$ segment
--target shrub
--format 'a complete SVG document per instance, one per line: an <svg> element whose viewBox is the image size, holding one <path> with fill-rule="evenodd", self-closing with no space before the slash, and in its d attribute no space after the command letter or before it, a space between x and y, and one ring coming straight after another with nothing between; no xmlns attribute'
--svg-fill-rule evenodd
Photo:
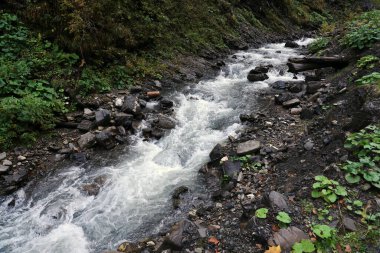
<svg viewBox="0 0 380 253"><path fill-rule="evenodd" d="M330 42L330 39L326 37L322 37L315 40L315 41L311 43L308 47L309 52L313 54L317 53L326 48Z"/></svg>
<svg viewBox="0 0 380 253"><path fill-rule="evenodd" d="M359 85L367 85L374 84L380 86L380 73L378 72L374 72L368 75L364 76L361 78L357 80L356 79L356 84Z"/></svg>
<svg viewBox="0 0 380 253"><path fill-rule="evenodd" d="M356 65L359 68L365 69L365 68L369 69L374 68L376 63L378 63L380 59L376 56L371 55L367 55L359 59Z"/></svg>
<svg viewBox="0 0 380 253"><path fill-rule="evenodd" d="M378 188L380 188L380 170L379 166L380 158L380 128L376 126L371 125L360 131L360 132L351 134L346 141L345 148L349 149L353 151L356 157L357 161L347 161L345 165L341 168L346 172L345 179L350 183L358 183L362 178L369 183Z"/></svg>
<svg viewBox="0 0 380 253"><path fill-rule="evenodd" d="M361 15L352 21L348 25L346 34L343 39L343 44L352 48L361 49L367 48L371 46L376 42L380 40L380 10L375 10L373 11L367 12Z"/></svg>
<svg viewBox="0 0 380 253"><path fill-rule="evenodd" d="M315 179L317 182L313 184L312 197L315 198L323 198L326 202L331 203L337 202L336 201L338 197L339 196L347 196L347 192L345 188L346 187L341 186L338 181L328 179L327 177L323 176L316 176Z"/></svg>

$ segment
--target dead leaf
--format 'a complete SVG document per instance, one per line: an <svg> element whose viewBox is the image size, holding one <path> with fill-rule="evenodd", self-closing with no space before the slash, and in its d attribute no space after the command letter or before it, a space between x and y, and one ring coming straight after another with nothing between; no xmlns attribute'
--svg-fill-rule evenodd
<svg viewBox="0 0 380 253"><path fill-rule="evenodd" d="M219 244L219 240L218 240L214 237L210 237L208 241L208 242L212 244L217 245Z"/></svg>
<svg viewBox="0 0 380 253"><path fill-rule="evenodd" d="M265 251L265 253L281 253L281 247L279 246L270 246L268 250Z"/></svg>
<svg viewBox="0 0 380 253"><path fill-rule="evenodd" d="M278 232L280 229L280 227L278 225L274 224L272 225L272 229L274 232Z"/></svg>
<svg viewBox="0 0 380 253"><path fill-rule="evenodd" d="M353 251L352 250L350 246L351 245L346 245L345 250L345 252L349 253Z"/></svg>

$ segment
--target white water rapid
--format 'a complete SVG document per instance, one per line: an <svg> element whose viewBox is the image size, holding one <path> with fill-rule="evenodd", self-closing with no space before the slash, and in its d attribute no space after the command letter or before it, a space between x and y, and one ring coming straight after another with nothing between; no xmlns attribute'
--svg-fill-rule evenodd
<svg viewBox="0 0 380 253"><path fill-rule="evenodd" d="M157 142L146 142L138 138L119 164L113 166L88 170L80 167L73 167L59 171L38 183L32 190L21 189L17 193L2 199L0 206L0 253L78 253L101 252L107 249L115 249L118 244L126 240L139 239L159 231L163 223L173 212L171 206L171 193L176 187L185 185L194 190L201 187L197 178L199 168L209 160L208 156L213 147L241 128L239 117L240 113L253 112L255 108L255 95L258 90L267 88L268 84L280 80L288 81L293 80L293 74L287 72L286 62L288 58L300 55L296 49L285 48L284 44L269 44L261 48L237 53L228 60L229 64L215 79L200 82L171 97L176 101L175 116L178 126ZM247 73L256 66L271 64L275 67L269 71L269 79L263 82L251 83L247 81ZM81 190L82 185L102 175L108 179L96 197L84 194ZM302 45L306 45L311 39L297 41ZM15 206L8 204L15 199ZM303 76L299 75L297 80L303 80Z"/></svg>

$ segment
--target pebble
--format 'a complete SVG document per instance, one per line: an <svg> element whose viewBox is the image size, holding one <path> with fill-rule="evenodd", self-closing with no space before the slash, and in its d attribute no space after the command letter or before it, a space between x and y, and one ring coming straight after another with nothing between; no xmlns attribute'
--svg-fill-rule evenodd
<svg viewBox="0 0 380 253"><path fill-rule="evenodd" d="M334 120L330 123L335 126L338 125L338 121L336 120Z"/></svg>
<svg viewBox="0 0 380 253"><path fill-rule="evenodd" d="M123 103L123 99L121 98L116 98L115 101L115 106L119 108L122 107Z"/></svg>
<svg viewBox="0 0 380 253"><path fill-rule="evenodd" d="M203 251L203 249L201 248L195 248L194 251L196 253L202 253Z"/></svg>
<svg viewBox="0 0 380 253"><path fill-rule="evenodd" d="M220 203L217 203L215 204L216 208L222 208L224 206Z"/></svg>
<svg viewBox="0 0 380 253"><path fill-rule="evenodd" d="M88 116L93 115L93 111L87 108L85 108L84 111L84 115Z"/></svg>
<svg viewBox="0 0 380 253"><path fill-rule="evenodd" d="M24 156L21 155L17 157L18 161L25 161L27 158Z"/></svg>
<svg viewBox="0 0 380 253"><path fill-rule="evenodd" d="M293 115L297 115L301 114L302 110L302 108L292 108L290 111L291 114Z"/></svg>
<svg viewBox="0 0 380 253"><path fill-rule="evenodd" d="M273 126L273 123L269 121L266 121L265 124L265 126L269 127Z"/></svg>
<svg viewBox="0 0 380 253"><path fill-rule="evenodd" d="M8 171L9 170L9 166L0 165L0 173L3 173Z"/></svg>
<svg viewBox="0 0 380 253"><path fill-rule="evenodd" d="M307 141L309 142L306 142L304 146L305 150L309 151L313 149L314 145L315 144L311 141Z"/></svg>
<svg viewBox="0 0 380 253"><path fill-rule="evenodd" d="M152 247L156 245L155 242L151 241L149 241L145 244L149 247Z"/></svg>

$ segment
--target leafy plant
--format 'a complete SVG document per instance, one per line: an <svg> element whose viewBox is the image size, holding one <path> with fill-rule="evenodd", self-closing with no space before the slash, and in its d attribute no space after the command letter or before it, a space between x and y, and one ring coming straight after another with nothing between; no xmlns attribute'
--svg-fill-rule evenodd
<svg viewBox="0 0 380 253"><path fill-rule="evenodd" d="M358 161L347 161L345 165L342 168L346 173L345 177L348 182L353 184L360 182L361 178L378 188L380 188L380 170L379 166L380 158L380 128L377 126L371 125L356 133L354 133L348 136L345 144L345 148L352 150Z"/></svg>
<svg viewBox="0 0 380 253"><path fill-rule="evenodd" d="M341 186L338 181L328 179L327 177L323 176L316 176L315 179L317 182L313 184L312 197L315 198L323 198L326 202L331 203L337 202L336 201L338 197L339 196L347 196L347 192L345 188L346 187Z"/></svg>
<svg viewBox="0 0 380 253"><path fill-rule="evenodd" d="M359 85L365 85L374 84L380 86L380 73L378 72L374 72L368 75L364 76L361 78L357 80L356 79L356 84Z"/></svg>
<svg viewBox="0 0 380 253"><path fill-rule="evenodd" d="M240 161L242 163L242 167L249 170L254 171L256 171L262 168L262 163L258 162L253 162L252 160L252 156L250 155L244 155L246 156L238 157L232 157L232 160L235 161Z"/></svg>
<svg viewBox="0 0 380 253"><path fill-rule="evenodd" d="M287 214L289 213L283 212L279 212L277 216L276 215L276 219L282 223L283 224L290 224L291 222L291 217Z"/></svg>
<svg viewBox="0 0 380 253"><path fill-rule="evenodd" d="M374 65L379 62L380 59L376 56L371 55L367 55L359 59L356 65L359 68L366 69L364 68L370 69L376 66Z"/></svg>
<svg viewBox="0 0 380 253"><path fill-rule="evenodd" d="M292 248L293 251L291 252L296 253L310 253L315 251L316 250L314 245L312 241L310 240L305 240L305 239L298 243L295 243Z"/></svg>
<svg viewBox="0 0 380 253"><path fill-rule="evenodd" d="M373 11L367 12L361 15L349 23L347 27L347 32L343 40L343 44L353 48L359 49L363 49L371 46L376 42L380 40L380 10L375 10Z"/></svg>
<svg viewBox="0 0 380 253"><path fill-rule="evenodd" d="M263 219L267 218L267 215L269 210L266 208L261 208L257 210L256 209L255 216L258 218Z"/></svg>
<svg viewBox="0 0 380 253"><path fill-rule="evenodd" d="M312 230L315 235L317 236L317 240L315 244L316 248L317 248L317 252L329 252L332 250L330 249L335 249L337 240L336 234L336 230L332 228L329 226L321 224L317 224L317 225L312 226Z"/></svg>
<svg viewBox="0 0 380 253"><path fill-rule="evenodd" d="M315 40L315 41L311 43L308 47L309 52L313 54L317 53L326 48L330 42L330 39L327 37L322 37Z"/></svg>

